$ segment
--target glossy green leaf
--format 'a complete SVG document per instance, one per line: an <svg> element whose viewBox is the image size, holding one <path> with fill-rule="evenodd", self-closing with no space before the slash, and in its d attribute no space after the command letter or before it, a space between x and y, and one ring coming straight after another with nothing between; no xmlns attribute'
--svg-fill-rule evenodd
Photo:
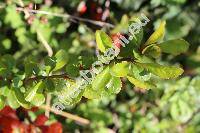
<svg viewBox="0 0 200 133"><path fill-rule="evenodd" d="M134 50L133 51L133 55L135 59L136 62L143 63L150 63L154 62L152 59L146 56L139 53L138 51Z"/></svg>
<svg viewBox="0 0 200 133"><path fill-rule="evenodd" d="M113 66L110 71L113 76L119 77L123 77L127 76L127 75L129 72L129 63L124 61L125 62L118 63Z"/></svg>
<svg viewBox="0 0 200 133"><path fill-rule="evenodd" d="M158 45L154 44L150 44L152 45L149 45L143 49L142 54L144 54L151 57L156 58L160 57L161 53L161 49Z"/></svg>
<svg viewBox="0 0 200 133"><path fill-rule="evenodd" d="M83 94L84 97L90 99L98 99L102 97L106 97L111 95L119 93L121 89L122 85L120 78L116 77L113 77L112 75L108 81L108 82L101 86L102 87L97 90L94 90L90 85L86 87L86 88Z"/></svg>
<svg viewBox="0 0 200 133"><path fill-rule="evenodd" d="M106 86L106 87L105 91L111 94L116 94L120 92L122 85L121 79L117 77L112 76L112 77Z"/></svg>
<svg viewBox="0 0 200 133"><path fill-rule="evenodd" d="M96 90L92 89L92 86L90 85L87 87L86 88L83 94L84 97L90 99L97 99L101 98L101 94L100 92L99 94L100 90ZM102 91L103 91L103 90L102 89Z"/></svg>
<svg viewBox="0 0 200 133"><path fill-rule="evenodd" d="M183 53L187 51L189 47L189 43L186 41L182 39L173 39L175 40L171 40L161 43L159 44L161 45L159 45L162 50L162 52L168 53L170 54L177 55Z"/></svg>
<svg viewBox="0 0 200 133"><path fill-rule="evenodd" d="M41 71L40 70L36 63L30 62L31 63L27 63L29 62L25 63L25 73L27 77L31 76L32 75L39 75L37 74Z"/></svg>
<svg viewBox="0 0 200 133"><path fill-rule="evenodd" d="M108 66L107 68L106 68L99 74L98 74L92 82L92 88L95 90L104 89L104 88L107 84L109 81L111 77L110 70Z"/></svg>
<svg viewBox="0 0 200 133"><path fill-rule="evenodd" d="M16 98L14 90L11 89L9 92L8 96L7 97L8 105L12 108L16 109L16 108L20 107L20 104L19 104L17 99Z"/></svg>
<svg viewBox="0 0 200 133"><path fill-rule="evenodd" d="M143 29L141 28L139 32L140 33L135 34L135 38L134 36L133 39L130 41L133 42L138 48L140 46L142 42L143 36L144 32L143 34Z"/></svg>
<svg viewBox="0 0 200 133"><path fill-rule="evenodd" d="M107 48L113 47L112 46L112 39L104 32L100 30L97 30L95 34L96 38L96 41L98 49L102 52L105 52Z"/></svg>
<svg viewBox="0 0 200 133"><path fill-rule="evenodd" d="M79 84L73 83L72 82L70 86L66 86L58 92L57 93L58 99L59 101L67 106L71 106L75 104L80 101L84 92L85 88L81 88Z"/></svg>
<svg viewBox="0 0 200 133"><path fill-rule="evenodd" d="M36 93L36 94L33 98L31 102L33 105L38 106L42 105L45 101L45 96L42 94Z"/></svg>
<svg viewBox="0 0 200 133"><path fill-rule="evenodd" d="M49 74L56 66L56 58L54 57L47 57L44 59L46 72Z"/></svg>
<svg viewBox="0 0 200 133"><path fill-rule="evenodd" d="M29 89L26 93L25 100L29 102L32 101L36 94L39 89L44 87L44 83L41 81L38 83L33 87Z"/></svg>
<svg viewBox="0 0 200 133"><path fill-rule="evenodd" d="M30 103L29 103L26 101L25 100L24 94L21 92L19 88L11 88L14 90L15 98L16 98L18 103L23 107L26 108L30 108Z"/></svg>
<svg viewBox="0 0 200 133"><path fill-rule="evenodd" d="M151 77L151 73L147 72L144 68L135 64L131 64L131 69L129 75L130 76L132 76L139 80L144 81L146 81L150 79Z"/></svg>
<svg viewBox="0 0 200 133"><path fill-rule="evenodd" d="M162 21L159 26L156 30L149 38L146 42L145 45L149 45L157 42L163 38L165 32L165 28L166 22L164 21Z"/></svg>
<svg viewBox="0 0 200 133"><path fill-rule="evenodd" d="M54 69L52 70L55 71L56 71L62 68L67 64L68 60L69 60L68 55L66 52L67 51L61 50L59 50L56 54L55 56L56 60L56 65Z"/></svg>
<svg viewBox="0 0 200 133"><path fill-rule="evenodd" d="M184 71L182 68L173 66L164 66L159 64L153 63L155 64L151 63L135 63L138 65L144 68L148 71L157 76L164 79L175 78L176 78L181 75Z"/></svg>
<svg viewBox="0 0 200 133"><path fill-rule="evenodd" d="M142 81L137 79L133 77L127 76L128 80L137 87L144 89L151 89L157 87L155 85L147 81Z"/></svg>

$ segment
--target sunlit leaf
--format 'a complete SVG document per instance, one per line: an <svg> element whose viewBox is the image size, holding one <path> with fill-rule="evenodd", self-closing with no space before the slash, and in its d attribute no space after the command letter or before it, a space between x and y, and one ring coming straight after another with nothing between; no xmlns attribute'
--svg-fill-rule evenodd
<svg viewBox="0 0 200 133"><path fill-rule="evenodd" d="M105 91L111 94L116 94L120 92L122 85L121 79L117 77L112 76L112 77L106 86Z"/></svg>
<svg viewBox="0 0 200 133"><path fill-rule="evenodd" d="M142 67L135 64L131 64L131 69L129 75L129 76L133 76L137 79L142 81L146 81L150 79L151 77L151 73L150 73L147 71Z"/></svg>
<svg viewBox="0 0 200 133"><path fill-rule="evenodd" d="M160 57L161 53L161 50L159 46L155 44L150 44L152 45L149 45L143 49L142 54L144 54L151 57L156 58Z"/></svg>
<svg viewBox="0 0 200 133"><path fill-rule="evenodd" d="M128 80L137 87L144 89L151 89L157 87L155 85L147 81L141 81L133 77L127 76Z"/></svg>
<svg viewBox="0 0 200 133"><path fill-rule="evenodd" d="M33 98L31 102L33 105L38 106L42 105L45 101L45 98L43 94L36 93L36 94Z"/></svg>
<svg viewBox="0 0 200 133"><path fill-rule="evenodd" d="M15 94L14 90L11 89L9 92L8 96L7 97L8 105L13 108L17 108L21 106L20 105L17 100L15 96Z"/></svg>
<svg viewBox="0 0 200 133"><path fill-rule="evenodd" d="M90 85L87 87L86 88L83 94L84 97L90 99L97 99L101 98L101 93L98 93L101 91L92 89L91 85ZM102 91L103 91L103 90L102 89Z"/></svg>
<svg viewBox="0 0 200 133"><path fill-rule="evenodd" d="M61 50L57 52L55 56L56 60L56 65L54 69L52 70L55 71L56 71L64 67L67 63L69 58L67 53L65 52L67 51Z"/></svg>
<svg viewBox="0 0 200 133"><path fill-rule="evenodd" d="M138 65L144 68L148 71L157 76L164 79L175 78L176 78L181 75L184 71L182 68L173 66L164 66L159 64L153 63L155 64L151 63L135 63Z"/></svg>
<svg viewBox="0 0 200 133"><path fill-rule="evenodd" d="M110 70L108 66L107 68L106 68L99 74L98 74L92 82L92 88L95 90L104 89L104 88L109 81L111 77Z"/></svg>
<svg viewBox="0 0 200 133"><path fill-rule="evenodd" d="M100 30L97 30L95 34L96 38L96 41L98 49L102 52L105 52L107 48L113 47L112 46L112 39L104 32Z"/></svg>
<svg viewBox="0 0 200 133"><path fill-rule="evenodd" d="M14 90L15 98L16 98L18 103L23 107L26 108L30 108L30 104L26 101L25 102L25 98L23 94L20 90L19 88L11 88Z"/></svg>
<svg viewBox="0 0 200 133"><path fill-rule="evenodd" d="M118 63L113 66L110 71L113 76L119 77L123 77L127 76L127 75L129 72L129 63L127 62L120 62L122 63Z"/></svg>
<svg viewBox="0 0 200 133"><path fill-rule="evenodd" d="M26 93L25 100L29 102L32 101L36 94L38 89L42 88L43 86L44 88L44 83L41 81L34 86L34 87L29 89Z"/></svg>
<svg viewBox="0 0 200 133"><path fill-rule="evenodd" d="M165 31L165 26L166 22L164 21L162 21L159 26L156 30L149 38L146 42L145 45L149 45L157 42L163 38Z"/></svg>

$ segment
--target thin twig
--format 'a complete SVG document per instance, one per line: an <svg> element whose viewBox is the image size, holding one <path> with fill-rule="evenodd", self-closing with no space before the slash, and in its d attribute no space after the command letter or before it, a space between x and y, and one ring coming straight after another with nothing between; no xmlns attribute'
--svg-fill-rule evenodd
<svg viewBox="0 0 200 133"><path fill-rule="evenodd" d="M49 107L50 107L51 103L51 94L49 92L46 97L46 106ZM45 116L49 118L50 114L50 111L49 110L45 110Z"/></svg>
<svg viewBox="0 0 200 133"><path fill-rule="evenodd" d="M25 9L24 10L25 18L26 20L29 16L30 18L30 13ZM18 0L18 4L22 7L24 8L25 5L24 4L23 0Z"/></svg>
<svg viewBox="0 0 200 133"><path fill-rule="evenodd" d="M87 22L95 25L102 26L100 27L106 26L112 28L115 26L112 24L100 21L97 21L88 19L75 16L68 14L65 13L65 14L54 13L40 10L25 9L23 8L19 7L18 6L17 11L24 11L22 12L27 11L30 13L41 14L48 15L52 16L65 18L69 18L77 20L84 22Z"/></svg>
<svg viewBox="0 0 200 133"><path fill-rule="evenodd" d="M48 43L43 36L39 30L37 30L37 34L39 39L42 43L43 45L46 49L48 53L48 57L49 55L50 57L53 55L53 51L49 44Z"/></svg>
<svg viewBox="0 0 200 133"><path fill-rule="evenodd" d="M48 53L48 57L49 55L50 57L53 55L53 51L51 47L45 39L39 30L37 30L37 34L44 47L45 47ZM51 101L51 94L47 94L46 97L46 106L50 107ZM46 110L45 112L45 116L48 117L49 117L50 113L49 110ZM51 73L50 74L51 76Z"/></svg>
<svg viewBox="0 0 200 133"><path fill-rule="evenodd" d="M49 111L62 116L76 121L82 124L86 125L90 123L90 121L89 120L76 115L71 114L71 113L60 111L53 109L50 107L43 105L45 106L42 106L38 107L45 110L49 110Z"/></svg>

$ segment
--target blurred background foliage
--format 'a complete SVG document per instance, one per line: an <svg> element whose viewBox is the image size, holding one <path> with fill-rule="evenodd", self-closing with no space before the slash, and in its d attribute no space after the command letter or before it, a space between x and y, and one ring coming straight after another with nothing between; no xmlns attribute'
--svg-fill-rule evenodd
<svg viewBox="0 0 200 133"><path fill-rule="evenodd" d="M84 99L77 105L66 110L75 114L78 114L92 121L90 126L82 126L68 119L64 119L58 116L51 114L51 119L56 119L62 123L65 132L93 132L98 133L115 132L124 133L131 132L152 133L167 132L174 133L178 132L195 133L200 132L200 103L200 48L200 24L200 1L196 0L110 0L109 15L104 21L114 24L114 29L103 27L110 35L119 32L123 33L127 28L127 22L133 17L141 13L145 13L150 18L150 22L144 29L144 41L150 35L161 20L166 20L166 31L164 40L180 38L184 38L191 44L187 53L176 56L164 54L158 61L165 63L181 64L185 71L183 76L176 80L166 80L158 81L158 88L150 90L142 90L135 87L127 81L123 80L123 86L122 90L118 95L96 100L88 100ZM78 75L80 65L84 64L83 68L89 68L96 57L95 30L103 28L92 24L68 18L62 18L49 15L33 14L27 19L24 18L24 13L16 10L19 4L16 0L4 0L0 2L0 55L11 54L17 61L17 65L22 68L21 63L26 57L31 55L36 57L39 62L43 63L44 58L47 54L37 35L38 30L43 34L45 39L50 45L55 53L61 49L65 50L68 54L69 62L64 70L73 77ZM78 10L78 7L82 1L78 0L23 0L26 7L62 14L67 12L72 15L94 20L101 21L102 13L106 8L105 5L106 0L85 0L87 9L85 12ZM163 58L168 62L162 62Z"/></svg>

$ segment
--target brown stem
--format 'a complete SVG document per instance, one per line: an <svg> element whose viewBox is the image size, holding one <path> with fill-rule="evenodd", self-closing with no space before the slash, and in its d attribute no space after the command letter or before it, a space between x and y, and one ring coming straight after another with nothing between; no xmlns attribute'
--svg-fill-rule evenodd
<svg viewBox="0 0 200 133"><path fill-rule="evenodd" d="M45 106L42 106L38 107L45 110L49 110L49 111L54 113L58 115L60 115L67 118L74 120L80 123L85 125L90 124L90 121L89 120L76 115L74 115L70 113L61 111L56 111L58 110L53 109L50 107L43 105Z"/></svg>
<svg viewBox="0 0 200 133"><path fill-rule="evenodd" d="M80 21L89 23L99 26L103 27L104 26L110 27L112 28L115 26L112 24L100 21L92 20L88 19L75 16L68 14L62 14L49 12L45 11L37 10L25 9L20 7L16 9L18 10L16 11L24 11L22 12L26 11L30 13L34 13L39 14L48 15L57 17L68 18Z"/></svg>

